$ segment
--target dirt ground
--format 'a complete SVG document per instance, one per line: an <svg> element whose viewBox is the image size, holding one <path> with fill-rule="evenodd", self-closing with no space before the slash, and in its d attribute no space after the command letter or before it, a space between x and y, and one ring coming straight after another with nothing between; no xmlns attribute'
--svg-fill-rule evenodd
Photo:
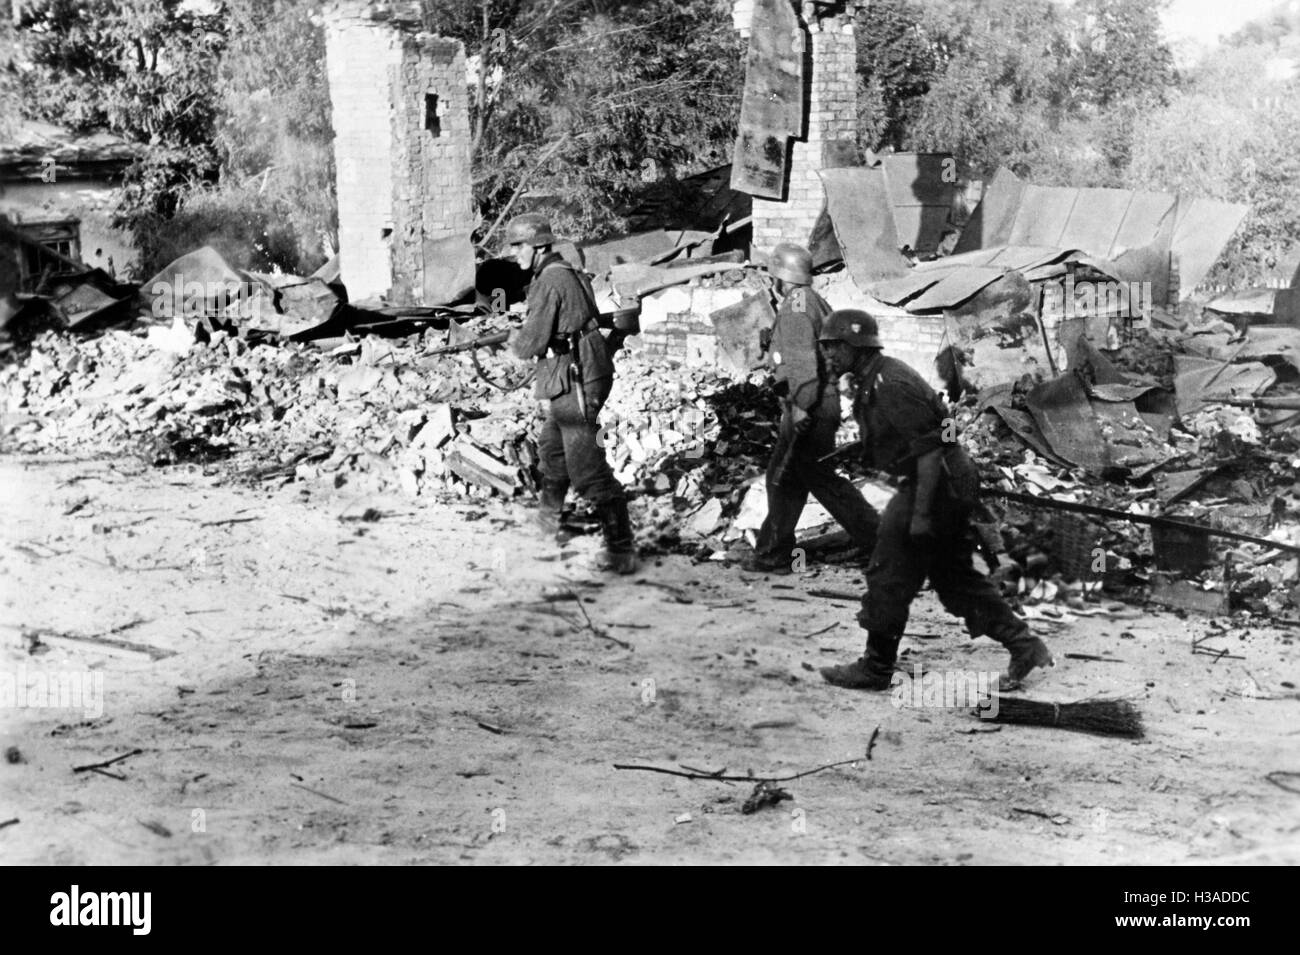
<svg viewBox="0 0 1300 955"><path fill-rule="evenodd" d="M654 561L636 578L602 579L588 568L597 540L579 537L561 549L529 534L524 505L483 507L234 485L195 466L150 470L134 460L88 462L1 458L0 674L71 674L102 683L102 709L12 705L0 710L0 859L8 863L904 863L1300 863L1300 797L1264 777L1300 765L1295 631L1234 627L1140 610L1037 628L1061 663L1028 687L1032 698L1066 702L1100 694L1130 696L1143 711L1148 738L1134 741L980 721L963 708L895 707L891 696L831 689L814 668L856 657L863 641L850 602L809 596L809 589L860 590L855 572L822 566L782 580L675 557ZM967 670L1002 669L1006 653L988 639L971 641L928 592L915 607L904 664ZM862 755L878 725L872 758L783 784L794 799L746 816L739 810L754 786L614 769L616 762L781 776ZM1193 638L1206 643L1245 659L1192 654ZM1122 663L1063 659L1067 652L1115 658ZM74 769L139 751L99 771ZM583 596L547 601L567 587Z"/></svg>

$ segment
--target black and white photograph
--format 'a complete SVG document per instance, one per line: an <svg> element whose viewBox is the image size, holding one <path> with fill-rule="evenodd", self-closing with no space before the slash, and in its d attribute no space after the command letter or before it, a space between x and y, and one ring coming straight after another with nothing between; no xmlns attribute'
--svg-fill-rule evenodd
<svg viewBox="0 0 1300 955"><path fill-rule="evenodd" d="M128 888L167 888L159 867L634 866L1107 867L1088 917L1114 937L1157 926L1241 934L1258 902L1239 872L1300 864L1300 0L0 0L0 864L55 873L24 921L142 936L177 907Z"/></svg>

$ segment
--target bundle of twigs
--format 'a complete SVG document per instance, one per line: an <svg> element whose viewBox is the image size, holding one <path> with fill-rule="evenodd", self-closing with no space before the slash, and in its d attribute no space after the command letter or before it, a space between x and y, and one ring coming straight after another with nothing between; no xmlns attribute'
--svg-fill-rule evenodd
<svg viewBox="0 0 1300 955"><path fill-rule="evenodd" d="M986 700L976 712L982 719L994 722L1024 725L1049 726L1098 735L1140 738L1144 735L1141 714L1134 704L1126 700L1088 700L1071 703L1056 703L999 695L996 700Z"/></svg>

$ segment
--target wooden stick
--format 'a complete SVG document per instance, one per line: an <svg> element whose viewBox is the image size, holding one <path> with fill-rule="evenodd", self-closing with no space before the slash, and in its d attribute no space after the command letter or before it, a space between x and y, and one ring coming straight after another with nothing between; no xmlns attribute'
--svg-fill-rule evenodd
<svg viewBox="0 0 1300 955"><path fill-rule="evenodd" d="M805 635L804 634L803 639L809 639L811 638L827 632L839 626L838 622L835 622L821 629Z"/></svg>
<svg viewBox="0 0 1300 955"><path fill-rule="evenodd" d="M776 777L726 775L722 770L715 774L692 771L684 771L652 766L641 766L625 764L613 764L615 770L633 770L653 772L691 779L736 782L774 783L794 780L815 774L829 769L871 760L871 754L881 728L877 726L870 738L865 756L824 765L792 775Z"/></svg>
<svg viewBox="0 0 1300 955"><path fill-rule="evenodd" d="M1265 547L1300 553L1300 545L1294 545L1181 520L1165 517L1137 514L1106 507L1046 498L1015 492L991 489L984 492L988 495L1023 504L1074 513L1113 518L1144 525L1171 527L1202 534L1256 544Z"/></svg>
<svg viewBox="0 0 1300 955"><path fill-rule="evenodd" d="M96 770L110 766L133 756L142 754L145 750L137 748L127 753L109 760L102 762L75 767L71 770L75 773Z"/></svg>
<svg viewBox="0 0 1300 955"><path fill-rule="evenodd" d="M629 643L612 636L595 627L586 610L579 595L575 592L571 592L571 595L577 604L586 622L586 629L590 630L595 636L613 643L630 651L635 648Z"/></svg>
<svg viewBox="0 0 1300 955"><path fill-rule="evenodd" d="M296 782L291 782L290 785L308 792L320 797L341 805L347 805L344 801L325 793L319 791Z"/></svg>

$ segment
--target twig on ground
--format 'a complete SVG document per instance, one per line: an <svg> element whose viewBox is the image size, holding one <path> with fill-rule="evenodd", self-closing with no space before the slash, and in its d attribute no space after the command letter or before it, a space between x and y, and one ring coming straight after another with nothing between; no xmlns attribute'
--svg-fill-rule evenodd
<svg viewBox="0 0 1300 955"><path fill-rule="evenodd" d="M812 589L807 592L808 596L836 600L845 600L853 602L857 602L861 599L861 595L840 591L824 589Z"/></svg>
<svg viewBox="0 0 1300 955"><path fill-rule="evenodd" d="M577 593L573 593L572 595L580 610L586 622L586 627L591 633L599 638L609 641L625 649L630 650L634 649L633 645L611 635L596 627L591 620L580 597Z"/></svg>
<svg viewBox="0 0 1300 955"><path fill-rule="evenodd" d="M1288 792L1300 795L1300 788L1295 781L1300 781L1300 772L1290 771L1274 771L1266 774L1265 779L1272 784Z"/></svg>
<svg viewBox="0 0 1300 955"><path fill-rule="evenodd" d="M774 783L791 781L842 766L854 764L871 759L871 752L879 732L878 725L870 738L865 756L823 765L801 772L785 776L726 775L724 771L713 773L697 771L685 771L653 766L642 766L626 764L613 764L615 770L635 770L653 772L691 779L732 782Z"/></svg>
<svg viewBox="0 0 1300 955"><path fill-rule="evenodd" d="M834 622L823 628L803 636L803 639L809 639L827 632L839 626L839 622Z"/></svg>
<svg viewBox="0 0 1300 955"><path fill-rule="evenodd" d="M296 782L291 782L290 785L303 790L317 796L341 805L347 805L344 801L330 795Z"/></svg>
<svg viewBox="0 0 1300 955"><path fill-rule="evenodd" d="M97 770L110 766L136 755L142 754L145 750L137 748L129 752L109 760L101 762L79 766L72 769L74 773Z"/></svg>

